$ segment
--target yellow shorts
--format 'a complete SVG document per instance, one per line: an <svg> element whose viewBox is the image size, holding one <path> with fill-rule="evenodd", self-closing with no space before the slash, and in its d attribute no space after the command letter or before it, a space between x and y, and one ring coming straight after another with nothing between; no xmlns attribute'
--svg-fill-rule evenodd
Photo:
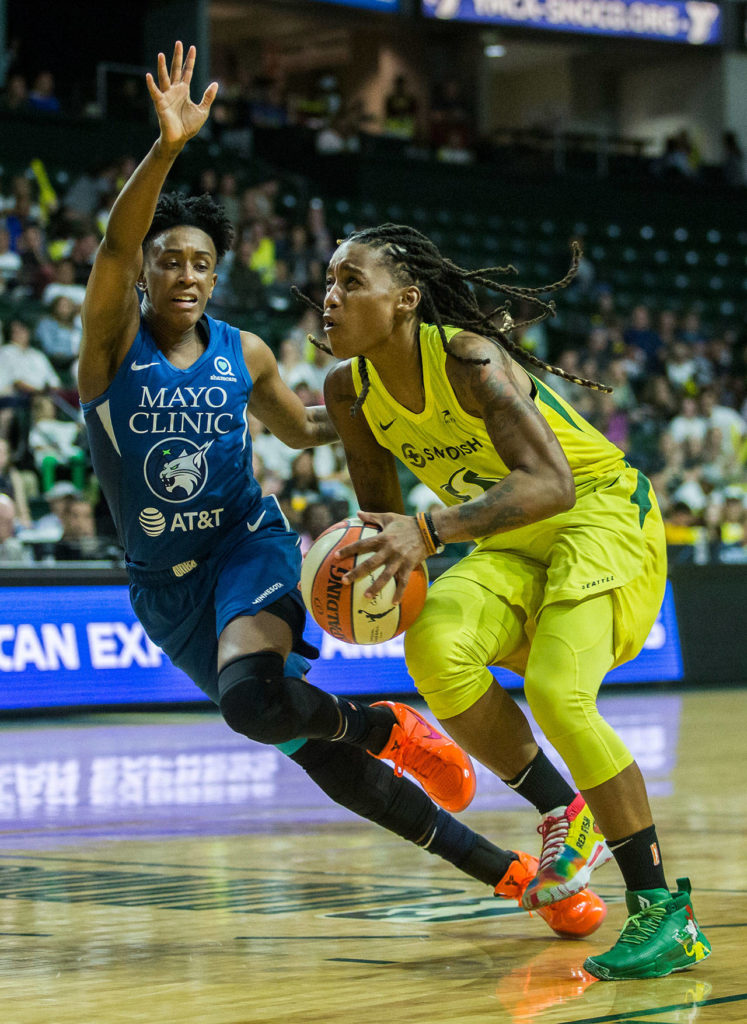
<svg viewBox="0 0 747 1024"><path fill-rule="evenodd" d="M596 595L611 592L613 607L613 650L610 668L634 658L641 649L660 610L666 579L666 550L661 515L650 482L635 469L627 468L621 473L598 482L596 489L578 498L573 509L544 521L483 539L471 553L454 565L431 586L423 612L406 636L405 651L409 670L420 692L438 718L445 719L465 711L484 694L493 680L485 666L500 665L523 675L530 647L544 608L556 602L583 602ZM441 653L438 660L433 653L435 644Z"/></svg>

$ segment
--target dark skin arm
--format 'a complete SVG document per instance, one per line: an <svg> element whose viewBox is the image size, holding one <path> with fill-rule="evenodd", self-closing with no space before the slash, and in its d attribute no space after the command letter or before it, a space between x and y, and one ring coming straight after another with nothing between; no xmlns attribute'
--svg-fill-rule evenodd
<svg viewBox="0 0 747 1024"><path fill-rule="evenodd" d="M494 447L509 470L509 474L479 497L458 505L437 510L433 515L434 524L443 543L466 541L528 525L570 509L575 501L575 490L570 467L559 443L530 397L530 382L525 372L502 350L478 335L463 332L452 340L451 350L463 356L490 360L486 365L464 364L455 359L447 359L447 372L461 406L470 414L482 419ZM369 551L375 552L367 566L348 573L344 581L352 582L380 564L386 567L366 594L375 594L396 574L398 584L395 599L399 600L411 571L425 556L425 550L416 521L410 517L366 513L360 517L383 528L380 535L340 550L341 557Z"/></svg>
<svg viewBox="0 0 747 1024"><path fill-rule="evenodd" d="M241 336L245 361L252 377L253 387L249 403L249 410L268 427L273 434L291 448L302 449L328 443L338 438L325 406L306 407L295 393L289 389L280 377L274 355L268 346L256 335L242 331Z"/></svg>
<svg viewBox="0 0 747 1024"><path fill-rule="evenodd" d="M142 243L150 225L159 195L174 161L188 140L197 134L207 118L218 88L215 82L209 86L198 105L190 100L190 88L196 53L195 48L190 46L185 60L181 42L176 42L170 70L163 53L158 56L158 85L149 73L145 78L159 123L159 138L131 176L113 206L105 235L97 253L89 280L81 313L83 329L79 363L79 389L82 400L91 400L107 390L138 330L140 313L135 287L142 267Z"/></svg>
<svg viewBox="0 0 747 1024"><path fill-rule="evenodd" d="M343 362L334 366L327 375L324 392L326 408L343 444L349 472L359 503L373 512L391 512L404 513L404 505L394 457L391 452L379 445L369 427L363 411L359 410L355 417L351 417L350 410L356 399L350 362Z"/></svg>

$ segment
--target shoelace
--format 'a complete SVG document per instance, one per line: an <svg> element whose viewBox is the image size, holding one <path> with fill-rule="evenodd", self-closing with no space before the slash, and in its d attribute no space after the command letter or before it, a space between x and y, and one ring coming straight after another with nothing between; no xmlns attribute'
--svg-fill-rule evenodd
<svg viewBox="0 0 747 1024"><path fill-rule="evenodd" d="M653 936L659 928L666 913L666 908L664 904L654 904L628 918L617 942L634 945L641 944Z"/></svg>
<svg viewBox="0 0 747 1024"><path fill-rule="evenodd" d="M405 763L407 759L407 766L411 773L417 772L423 777L432 780L439 774L439 769L444 767L441 761L437 756L422 748L417 742L413 742L409 735L405 734L403 729L402 738L396 751L393 760L395 776L401 777L405 770Z"/></svg>
<svg viewBox="0 0 747 1024"><path fill-rule="evenodd" d="M537 828L538 833L542 836L543 846L540 858L538 873L553 863L564 845L569 831L570 825L565 815L558 817L546 817Z"/></svg>

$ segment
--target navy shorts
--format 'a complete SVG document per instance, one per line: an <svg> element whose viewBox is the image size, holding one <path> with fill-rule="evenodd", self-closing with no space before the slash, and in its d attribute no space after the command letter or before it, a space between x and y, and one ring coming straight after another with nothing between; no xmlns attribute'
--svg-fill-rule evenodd
<svg viewBox="0 0 747 1024"><path fill-rule="evenodd" d="M275 498L262 498L265 514L261 527L250 533L242 520L222 540L210 557L177 578L172 570L150 570L128 565L131 605L150 639L163 650L175 666L183 670L213 702L218 703L218 638L226 625L236 617L272 610L273 604L285 596L283 619L289 622L288 607L297 602L298 612L292 652L286 662L285 675L301 678L310 666L304 655L315 657L316 651L302 639L306 610L298 586L301 564L300 537L289 528Z"/></svg>

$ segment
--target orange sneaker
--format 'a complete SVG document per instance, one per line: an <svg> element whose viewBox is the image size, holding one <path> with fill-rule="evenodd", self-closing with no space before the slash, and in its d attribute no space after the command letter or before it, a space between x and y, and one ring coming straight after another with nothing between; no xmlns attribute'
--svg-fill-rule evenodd
<svg viewBox="0 0 747 1024"><path fill-rule="evenodd" d="M379 701L372 706L389 706L397 719L386 745L375 757L393 761L395 774L400 776L406 771L421 784L428 795L443 808L451 812L462 811L469 805L475 795L476 781L474 769L468 755L452 740L439 731L414 709L405 704L388 701Z"/></svg>
<svg viewBox="0 0 747 1024"><path fill-rule="evenodd" d="M607 909L605 902L595 893L587 889L554 903L535 908L539 914L559 936L578 938L587 936L596 931L606 917ZM523 893L536 874L539 863L538 858L521 851L514 851L519 859L511 863L505 875L495 888L495 895L507 898L515 898L521 906Z"/></svg>

